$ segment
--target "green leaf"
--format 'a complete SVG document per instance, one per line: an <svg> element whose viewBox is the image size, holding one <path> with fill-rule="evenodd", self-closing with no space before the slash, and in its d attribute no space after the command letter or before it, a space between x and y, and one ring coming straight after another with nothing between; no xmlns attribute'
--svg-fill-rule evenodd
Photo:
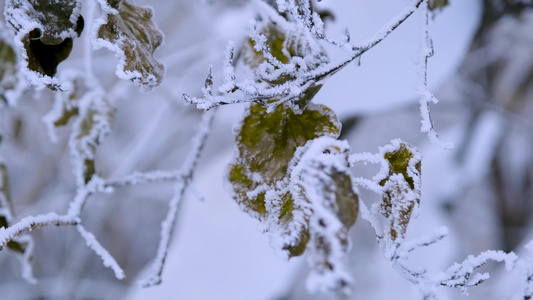
<svg viewBox="0 0 533 300"><path fill-rule="evenodd" d="M81 101L83 103L80 107L80 116L76 120L73 127L73 133L71 136L70 144L73 149L73 162L77 180L77 184L80 186L88 183L92 177L96 173L95 164L95 159L96 147L100 144L111 129L111 124L115 115L115 108L101 95L86 94Z"/></svg>
<svg viewBox="0 0 533 300"><path fill-rule="evenodd" d="M236 136L238 152L235 162L230 166L228 179L233 189L234 198L244 211L261 221L267 221L282 228L292 228L299 233L290 232L294 240L281 246L283 250L288 251L290 256L300 255L304 251L309 235L303 224L292 226L296 214L302 214L300 207L296 207L292 194L288 191L288 182L289 178L288 169L297 149L303 146L309 141L322 136L337 137L340 131L340 125L334 113L325 106L310 103L299 115L286 105L278 105L273 112L268 113L266 108L257 104L252 105L249 109Z"/></svg>
<svg viewBox="0 0 533 300"><path fill-rule="evenodd" d="M0 162L0 227L7 228L12 218L12 206L10 197L9 184L7 169L6 165ZM13 241L8 242L7 247L12 250L19 253L24 254L26 249L27 243L21 243L15 240L11 240Z"/></svg>
<svg viewBox="0 0 533 300"><path fill-rule="evenodd" d="M78 73L67 74L67 78L62 81L68 82L69 88L65 91L57 92L55 95L54 111L45 116L46 121L57 127L67 125L72 118L79 115L79 100L87 91L86 82L87 78Z"/></svg>
<svg viewBox="0 0 533 300"><path fill-rule="evenodd" d="M16 61L16 54L12 46L8 42L1 38L0 39L0 98L6 102L8 102L5 93L8 90L14 89L18 81L16 74L17 70Z"/></svg>
<svg viewBox="0 0 533 300"><path fill-rule="evenodd" d="M160 84L163 78L164 70L164 66L155 60L153 54L157 47L161 45L163 39L163 35L152 19L153 15L152 9L131 4L127 1L108 0L106 1L102 0L100 3L103 11L106 12L104 23L97 30L97 36L96 45L105 47L115 52L119 58L119 63L116 71L118 78L129 80L140 87L141 91L147 92Z"/></svg>
<svg viewBox="0 0 533 300"><path fill-rule="evenodd" d="M267 109L259 105L251 105L249 114L244 120L243 125L237 138L237 145L243 161L249 167L250 171L260 173L267 184L273 184L282 179L286 175L288 164L292 158L297 147L303 146L308 141L321 136L339 136L340 126L333 112L328 108L322 105L310 104L301 114L297 114L290 108L280 104L273 113L267 113Z"/></svg>
<svg viewBox="0 0 533 300"><path fill-rule="evenodd" d="M443 9L445 7L449 5L449 0L429 0L428 3L428 8L431 10Z"/></svg>
<svg viewBox="0 0 533 300"><path fill-rule="evenodd" d="M413 213L420 203L421 191L421 155L418 149L413 146L395 139L390 146L382 148L381 153L386 162L385 169L386 176L377 179L380 185L386 188L381 206L381 211L385 217L389 219L389 230L390 238L395 241L397 247L405 236L408 224Z"/></svg>
<svg viewBox="0 0 533 300"><path fill-rule="evenodd" d="M12 207L10 194L9 181L7 166L0 161L0 216L4 216L8 219L6 222L11 218Z"/></svg>
<svg viewBox="0 0 533 300"><path fill-rule="evenodd" d="M81 15L81 0L57 0L53 1L43 0L11 0L6 2L5 16L7 21L15 31L16 39L20 41L20 47L21 69L32 83L39 86L45 84L52 88L58 88L58 81L51 78L56 74L58 64L65 60L69 55L72 49L74 39L80 35L85 24Z"/></svg>
<svg viewBox="0 0 533 300"><path fill-rule="evenodd" d="M265 26L259 33L265 35L267 39L266 44L269 48L272 55L281 62L285 64L289 63L289 59L286 55L290 55L288 52L284 53L285 34L279 29L274 25ZM248 39L243 46L244 56L244 60L251 68L255 69L262 63L266 60L263 53L255 49L256 42L252 39Z"/></svg>
<svg viewBox="0 0 533 300"><path fill-rule="evenodd" d="M313 40L308 37L303 31L296 30L285 32L283 27L273 23L268 23L258 32L266 37L267 52L283 64L289 64L292 58L296 57L303 58L305 65L303 66L298 63L296 69L305 68L305 71L313 70L329 61L325 50ZM267 60L265 53L256 49L256 41L249 39L242 45L243 61L254 70ZM295 79L292 74L283 73L275 79L270 79L260 78L259 81L265 81L274 84L281 84L289 80Z"/></svg>

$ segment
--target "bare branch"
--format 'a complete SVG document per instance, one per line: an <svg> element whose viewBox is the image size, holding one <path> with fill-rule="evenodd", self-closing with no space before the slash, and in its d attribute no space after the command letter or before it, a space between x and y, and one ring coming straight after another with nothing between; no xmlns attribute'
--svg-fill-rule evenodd
<svg viewBox="0 0 533 300"><path fill-rule="evenodd" d="M182 199L189 184L192 180L194 171L201 153L208 138L215 113L215 111L211 111L203 113L199 131L193 141L193 146L186 159L180 171L182 179L177 182L174 195L169 204L169 210L166 217L161 224L161 237L156 257L152 265L151 271L147 277L139 283L142 287L147 287L160 284L162 280L161 277L168 252L171 236L172 236L177 215Z"/></svg>

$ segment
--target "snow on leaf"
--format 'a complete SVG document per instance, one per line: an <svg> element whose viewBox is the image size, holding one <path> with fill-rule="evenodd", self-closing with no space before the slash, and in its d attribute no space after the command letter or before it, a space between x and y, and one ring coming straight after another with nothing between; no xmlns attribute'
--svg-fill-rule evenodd
<svg viewBox="0 0 533 300"><path fill-rule="evenodd" d="M399 140L393 140L390 145L380 149L380 154L384 158L381 172L373 180L383 187L384 187L383 200L381 204L381 212L389 221L389 228L384 232L389 233L390 251L387 255L392 255L395 250L402 242L405 236L408 224L413 214L416 210L420 202L421 190L421 181L420 177L421 167L421 155L417 148Z"/></svg>
<svg viewBox="0 0 533 300"><path fill-rule="evenodd" d="M5 225L12 217L11 211L12 211L9 186L9 182L8 171L6 166L0 159L0 217L3 217L5 220ZM4 224L0 223L0 227Z"/></svg>
<svg viewBox="0 0 533 300"><path fill-rule="evenodd" d="M234 199L247 213L265 223L265 230L271 233L273 247L290 256L296 256L302 254L308 239L307 224L307 217L309 213L306 209L307 204L295 201L294 197L288 189L289 181L288 169L298 147L302 147L309 141L321 136L337 137L340 132L340 125L334 113L323 105L310 104L299 114L284 105L277 106L274 112L268 113L265 107L254 104L249 109L236 136L237 148L237 156L235 162L230 166L228 180L231 184ZM276 237L282 235L281 240Z"/></svg>
<svg viewBox="0 0 533 300"><path fill-rule="evenodd" d="M58 64L65 60L69 55L73 46L73 39L80 35L85 24L81 15L81 0L58 0L54 1L40 0L11 0L6 2L5 13L6 21L15 30L15 45L19 54L20 68L31 83L39 87L47 86L56 90L59 86L59 81L53 77L56 73Z"/></svg>
<svg viewBox="0 0 533 300"><path fill-rule="evenodd" d="M16 54L11 44L0 35L0 99L8 102L5 92L8 90L14 89L17 83L18 79L17 77ZM5 28L0 27L0 31Z"/></svg>
<svg viewBox="0 0 533 300"><path fill-rule="evenodd" d="M86 79L81 72L72 71L68 72L64 72L60 78L64 91L57 91L55 94L54 104L51 110L42 119L47 128L51 141L55 142L57 139L55 132L55 127L67 125L70 120L79 115L79 100L88 90L85 85Z"/></svg>
<svg viewBox="0 0 533 300"><path fill-rule="evenodd" d="M96 172L94 159L96 148L111 130L111 123L114 118L115 110L105 98L101 94L93 92L89 92L80 99L79 116L74 124L69 143L71 149L72 161L78 186L82 186L88 183Z"/></svg>
<svg viewBox="0 0 533 300"><path fill-rule="evenodd" d="M254 22L250 39L246 40L242 46L243 61L254 70L256 70L256 80L259 82L266 82L275 85L282 84L289 80L293 80L302 72L313 70L320 66L330 62L324 49L319 45L307 34L305 30L299 27L286 24L277 24L273 21L265 24L260 24L261 30L257 29Z"/></svg>
<svg viewBox="0 0 533 300"><path fill-rule="evenodd" d="M2 162L0 157L0 228L8 228L13 218L12 206L10 198L9 181L8 173L6 165ZM23 278L32 283L34 280L29 262L31 258L33 250L31 236L23 235L11 240L6 244L7 248L21 255L21 260L23 264Z"/></svg>
<svg viewBox="0 0 533 300"><path fill-rule="evenodd" d="M155 60L153 54L156 48L160 46L163 40L163 35L157 26L152 20L153 12L150 8L134 5L125 0L124 1L112 0L99 0L100 5L104 14L103 18L99 20L100 24L96 27L96 37L92 43L97 47L105 47L115 52L119 59L116 71L117 76L122 79L129 80L139 87L142 92L148 92L160 84L163 78L164 70L164 66Z"/></svg>
<svg viewBox="0 0 533 300"><path fill-rule="evenodd" d="M346 265L349 246L348 231L355 222L357 217L359 202L358 196L353 190L351 178L348 168L348 157L349 147L346 141L340 141L328 136L323 136L311 141L304 147L298 149L293 162L297 162L291 167L291 193L298 202L308 203L311 213L309 217L309 231L310 241L308 247L310 251L308 261L312 270L307 282L308 289L312 292L349 294L352 278Z"/></svg>

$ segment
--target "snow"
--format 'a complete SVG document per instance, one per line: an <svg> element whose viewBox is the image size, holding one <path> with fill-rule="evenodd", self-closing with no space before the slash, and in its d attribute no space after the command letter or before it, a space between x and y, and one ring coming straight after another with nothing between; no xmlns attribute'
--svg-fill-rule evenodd
<svg viewBox="0 0 533 300"><path fill-rule="evenodd" d="M280 295L287 283L291 281L292 276L303 261L299 259L288 261L277 256L272 250L267 237L261 232L258 222L242 212L228 194L223 191L223 180L227 165L233 155L232 151L228 149L205 162L195 177L197 185L203 187L202 192L206 201L200 202L194 197L186 197L181 207L172 246L167 260L162 285L146 289L134 289L128 298L132 300L143 299L230 299L234 300L263 299L272 299Z"/></svg>

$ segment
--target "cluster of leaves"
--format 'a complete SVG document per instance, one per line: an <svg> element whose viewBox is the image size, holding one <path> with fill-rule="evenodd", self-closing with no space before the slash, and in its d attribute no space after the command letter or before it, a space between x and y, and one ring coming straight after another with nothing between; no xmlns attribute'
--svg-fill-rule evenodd
<svg viewBox="0 0 533 300"><path fill-rule="evenodd" d="M285 101L275 97L264 99L250 105L236 133L236 158L229 168L228 177L235 200L245 212L262 222L274 248L288 257L298 256L309 250L309 261L312 271L308 279L308 290L322 292L348 293L352 280L346 266L346 257L349 247L348 231L356 221L360 200L354 189L352 177L349 168L349 147L346 142L337 140L341 127L335 114L326 106L315 104L312 100L321 87L322 83L310 85L293 94L298 95ZM293 88L301 88L293 82L308 72L324 67L329 61L326 53L318 44L312 33L314 28L307 19L281 12L276 16L267 16L258 24L254 24L250 39L246 40L240 49L241 57L246 66L254 71L255 79L251 85L258 90L264 87L274 89L286 85ZM394 141L392 145L381 150L382 172L375 179L383 188L378 192L383 194L382 212L389 222L388 239L397 249L405 235L411 215L420 199L420 164L421 156L417 149L407 144ZM220 88L223 93L239 87L231 75L225 86ZM293 21L307 26L289 26ZM206 86L210 91L211 77Z"/></svg>
<svg viewBox="0 0 533 300"><path fill-rule="evenodd" d="M434 10L448 5L446 0L416 1L372 41L361 46L350 45L348 32L340 42L329 39L325 34L323 21L313 8L313 1L257 1L261 13L261 19L252 23L250 37L237 50L230 44L224 69L225 79L215 96L213 89L213 77L208 75L201 99L185 96L185 100L205 110L224 104L250 102L236 133L236 157L229 167L227 177L234 199L246 213L260 221L269 235L273 248L289 258L308 252L311 272L308 278L309 291L348 294L352 280L346 262L350 244L347 231L355 224L360 207L365 218L376 226L376 215L385 220L382 231L376 230L378 241L383 242L385 255L395 263L402 253L415 248L403 247L409 221L416 215L421 195L421 153L414 147L397 139L381 149L378 154L365 157L359 161L381 163L381 171L362 187L371 187L382 198L370 213L356 192L355 185L359 183L349 170L356 165L347 142L338 140L342 126L333 111L312 101L326 79L381 41L424 3L426 9ZM98 177L95 162L96 149L110 130L116 110L93 74L68 71L58 72L58 65L69 57L74 41L82 35L85 25L80 0L7 0L5 11L6 19L12 30L13 42L6 40L3 31L0 38L0 95L6 104L16 103L7 96L20 83L18 73L22 73L30 84L38 88L48 87L57 92L54 107L44 118L52 140L56 139L54 128L72 124L69 145L78 190L66 216L46 215L40 224L61 224L76 225L79 232L121 279L124 273L110 256L82 226L80 217L84 202L91 193L104 191L111 184ZM89 39L94 48L104 47L114 52L119 59L115 72L119 78L131 81L144 93L161 84L165 67L154 58L154 52L162 43L163 35L152 20L152 9L135 5L126 0L97 0L102 16L91 21ZM209 130L212 115L208 115L195 146L192 157L186 164L186 172L166 174L135 174L121 183L126 184L172 179L180 183L164 223L155 276L148 282L159 282L177 208ZM0 162L0 227L9 228L12 220L6 166ZM22 254L23 259L28 260L32 249L31 241L24 236L9 236L8 237L7 247ZM329 43L348 51L350 56L338 65L332 65L320 41ZM466 280L472 270L458 266L450 278L441 281L442 285L453 286L457 278ZM236 81L235 66L239 61L252 76L240 82ZM35 223L29 222L30 226L17 230L17 234L33 229ZM476 286L477 282L460 282L458 286Z"/></svg>
<svg viewBox="0 0 533 300"><path fill-rule="evenodd" d="M13 30L16 50L18 54L21 71L32 84L37 87L47 86L53 89L63 90L67 88L62 86L62 82L56 77L58 65L69 57L75 39L81 35L85 26L85 22L82 14L82 0L62 0L54 1L32 0L6 0L5 12L6 20ZM140 87L142 91L148 91L161 83L164 67L153 58L153 53L162 41L162 34L152 20L152 13L151 9L132 4L125 0L117 1L99 1L102 17L91 24L95 37L92 41L94 48L106 47L115 52L119 58L116 73L120 78L130 80ZM7 54L2 58L8 61L12 60Z"/></svg>
<svg viewBox="0 0 533 300"><path fill-rule="evenodd" d="M69 57L75 40L84 33L86 38L95 48L104 46L114 51L118 55L117 75L134 83L143 91L148 91L161 83L164 69L153 57L153 53L162 41L162 34L153 22L151 9L131 4L127 1L98 1L101 17L97 19L89 18L91 32L84 32L85 21L82 15L82 0L59 0L55 1L33 0L7 0L4 13L9 28L0 25L0 111L7 105L15 105L26 89L47 87L56 92L53 108L43 119L48 128L51 140L56 141L55 127L72 124L69 143L72 165L77 184L77 194L72 201L67 215L59 216L54 213L33 217L27 217L14 224L14 220L9 191L8 175L6 165L0 159L0 226L2 230L2 246L20 253L23 261L23 274L26 279L32 280L29 261L32 249L32 241L24 232L47 225L76 225L81 235L115 272L118 278L122 278L120 269L106 251L96 241L93 235L82 228L80 217L84 202L91 193L102 189L101 181L96 174L95 158L96 148L110 131L115 111L111 99L107 99L104 90L90 70L81 71L65 70L58 72L58 65Z"/></svg>

